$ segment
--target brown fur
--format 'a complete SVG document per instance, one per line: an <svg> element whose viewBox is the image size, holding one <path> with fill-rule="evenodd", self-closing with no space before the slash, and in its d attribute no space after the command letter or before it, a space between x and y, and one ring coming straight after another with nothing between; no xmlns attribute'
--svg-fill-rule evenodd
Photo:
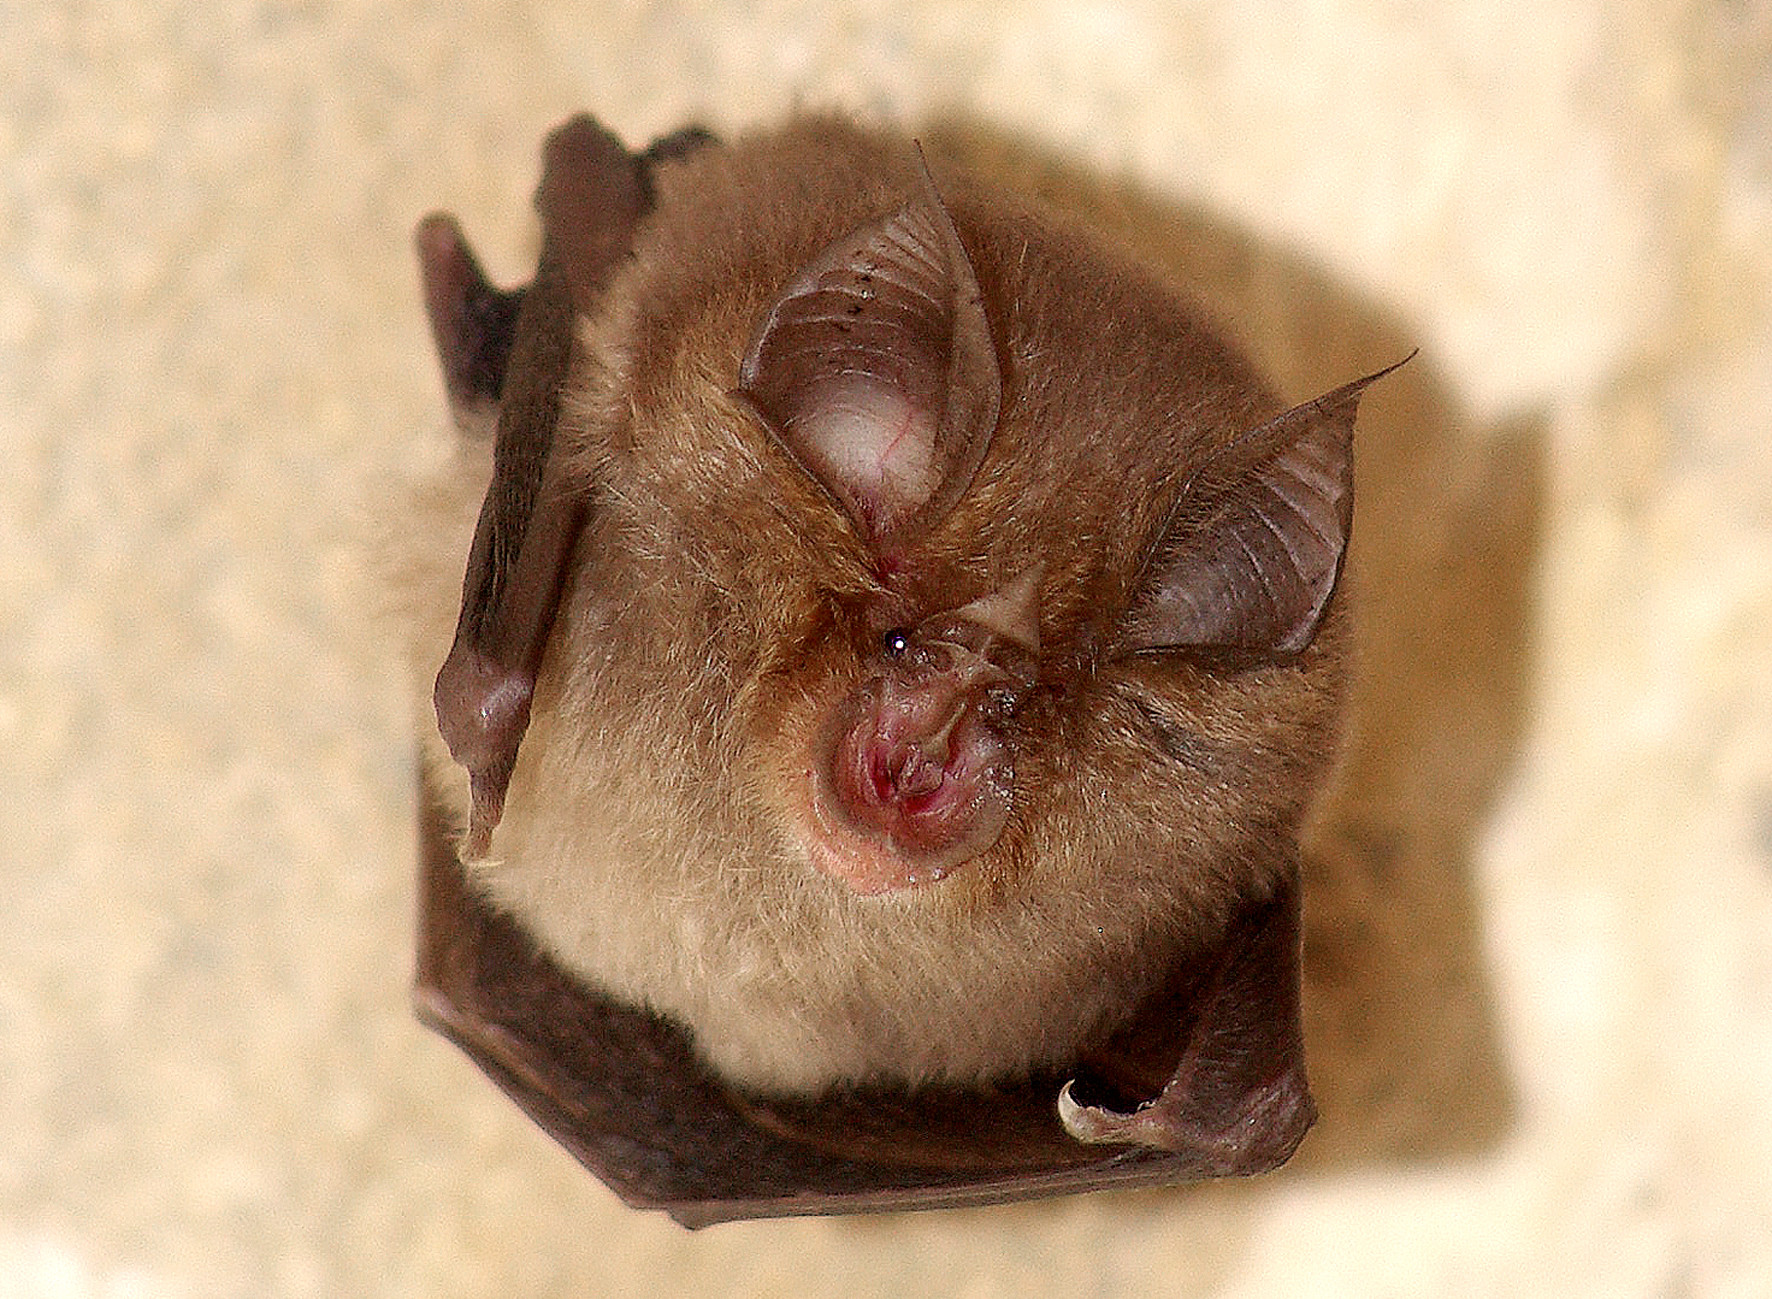
<svg viewBox="0 0 1772 1299"><path fill-rule="evenodd" d="M1174 652L1126 653L1121 638L1195 470L1282 405L1169 284L1054 217L931 161L983 291L1003 376L1002 415L974 484L914 548L891 592L841 510L731 393L748 339L783 282L829 241L895 210L917 186L909 144L818 118L659 167L656 208L640 225L633 257L580 328L570 399L557 436L592 504L536 688L532 718L479 882L572 969L621 998L648 1005L689 1027L705 1057L732 1079L764 1089L804 1093L852 1080L974 1081L1067 1062L1109 1034L1182 951L1210 946L1239 897L1263 894L1296 865L1296 830L1334 746L1344 636L1336 607L1306 651L1290 659L1220 662ZM867 898L806 867L786 829L814 730L898 608L917 618L971 602L1036 567L1041 572L1039 685L1008 728L1016 757L1014 812L996 846L940 883ZM488 456L470 444L419 500L400 579L408 585L414 662L426 682L445 655ZM466 783L427 724L427 759L466 809Z"/></svg>

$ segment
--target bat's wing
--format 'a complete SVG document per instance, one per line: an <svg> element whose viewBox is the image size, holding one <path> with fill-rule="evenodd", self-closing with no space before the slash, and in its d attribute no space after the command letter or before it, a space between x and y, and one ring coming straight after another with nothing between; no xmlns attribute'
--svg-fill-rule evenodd
<svg viewBox="0 0 1772 1299"><path fill-rule="evenodd" d="M488 284L451 219L433 215L420 224L417 239L428 309L458 425L496 419L494 469L469 555L454 643L436 679L434 701L440 730L453 755L470 773L473 808L466 845L471 856L483 855L503 809L505 793L528 720L531 696L574 544L582 528L586 501L566 481L553 450L560 400L573 352L574 321L592 304L631 247L637 224L652 204L651 167L695 148L708 137L691 127L634 154L588 116L568 120L548 137L537 200L544 240L535 280L523 290L500 294Z"/></svg>
<svg viewBox="0 0 1772 1299"><path fill-rule="evenodd" d="M424 847L416 1003L421 1018L461 1046L532 1118L633 1207L662 1208L686 1227L742 1218L882 1211L994 1203L1114 1187L1152 1186L1268 1170L1289 1157L1316 1115L1303 1075L1298 998L1299 897L1295 870L1277 894L1241 909L1211 960L1177 969L1169 989L1149 1003L1133 1025L1072 1073L994 1089L861 1090L812 1101L787 1102L737 1093L708 1071L680 1029L583 986L553 963L512 919L497 913L469 886L438 804L427 795L422 814Z"/></svg>

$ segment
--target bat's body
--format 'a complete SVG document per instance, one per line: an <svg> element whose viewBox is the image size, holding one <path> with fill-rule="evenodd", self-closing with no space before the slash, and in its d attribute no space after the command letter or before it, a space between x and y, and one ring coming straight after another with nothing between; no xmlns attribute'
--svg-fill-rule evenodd
<svg viewBox="0 0 1772 1299"><path fill-rule="evenodd" d="M1350 521L1352 420L1360 382L1291 411L1164 279L1047 214L920 156L910 143L820 119L724 147L683 135L632 156L583 118L554 135L539 200L545 234L540 272L520 297L489 289L451 224L434 218L420 232L429 303L464 440L456 466L421 502L408 557L417 665L437 678L437 718L472 787L432 735L432 768L456 794L472 877L571 970L612 995L677 1020L725 1078L759 1091L808 1095L837 1083L970 1083L1065 1067L1099 1048L1182 961L1209 967L1237 908L1296 885L1298 827L1334 748L1345 633L1334 593ZM1241 1051L1291 1051L1254 1071L1304 1095L1295 1035L1226 1021ZM1297 1017L1296 973L1271 1002L1218 1015Z"/></svg>

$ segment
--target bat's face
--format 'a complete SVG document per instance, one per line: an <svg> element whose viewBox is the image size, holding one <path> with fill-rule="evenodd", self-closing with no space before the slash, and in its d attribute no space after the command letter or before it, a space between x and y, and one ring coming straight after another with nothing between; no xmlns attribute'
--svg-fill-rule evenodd
<svg viewBox="0 0 1772 1299"><path fill-rule="evenodd" d="M595 301L576 306L573 361L557 375L558 442L537 517L569 494L582 512L582 535L562 552L557 617L536 656L527 738L474 770L495 786L503 816L479 871L492 891L574 969L691 1027L704 1052L733 1078L772 1089L871 1077L977 1079L1062 1063L1117 1028L1179 952L1208 948L1242 898L1267 895L1295 870L1295 830L1332 748L1341 670L1333 603L1351 512L1351 424L1361 382L1289 412L1160 279L957 176L940 189L915 152L824 124L658 169L655 208L635 225L632 256L574 277L568 228L547 229L570 282L596 281ZM503 688L507 631L474 638L466 611L452 663L467 645L484 671L486 708Z"/></svg>

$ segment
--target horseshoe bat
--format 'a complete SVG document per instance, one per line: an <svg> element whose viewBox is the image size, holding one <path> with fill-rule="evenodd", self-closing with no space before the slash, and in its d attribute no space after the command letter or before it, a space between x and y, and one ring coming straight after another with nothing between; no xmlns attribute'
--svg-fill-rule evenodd
<svg viewBox="0 0 1772 1299"><path fill-rule="evenodd" d="M400 543L411 657L434 687L427 736L419 1007L623 1196L695 1224L725 1217L976 1202L1094 1186L1256 1172L1285 1161L1313 1119L1298 1025L1298 827L1335 747L1347 633L1337 588L1352 515L1352 429L1366 376L1292 409L1164 277L1055 214L923 154L913 142L820 116L724 144L690 129L635 153L585 116L549 136L536 203L543 238L533 281L510 291L489 283L452 218L434 214L416 233L425 298L461 447L413 507Z"/></svg>

